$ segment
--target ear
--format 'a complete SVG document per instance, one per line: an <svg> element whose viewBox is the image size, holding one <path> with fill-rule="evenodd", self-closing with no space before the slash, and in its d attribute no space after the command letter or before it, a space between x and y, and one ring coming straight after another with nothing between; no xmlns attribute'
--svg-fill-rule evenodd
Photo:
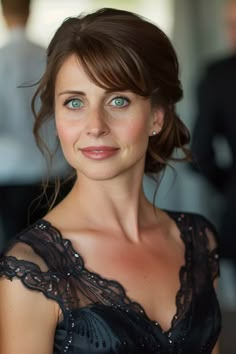
<svg viewBox="0 0 236 354"><path fill-rule="evenodd" d="M161 107L155 107L157 108L153 108L151 116L150 125L149 135L152 136L157 134L161 131L164 121L165 112L163 108Z"/></svg>

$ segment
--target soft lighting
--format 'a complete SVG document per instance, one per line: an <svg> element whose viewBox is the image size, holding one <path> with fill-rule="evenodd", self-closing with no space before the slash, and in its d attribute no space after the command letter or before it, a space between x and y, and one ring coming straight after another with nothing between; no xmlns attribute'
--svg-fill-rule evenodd
<svg viewBox="0 0 236 354"><path fill-rule="evenodd" d="M33 0L31 8L31 14L27 29L28 36L33 40L44 46L47 46L55 31L66 17L76 16L82 12L90 12L103 7L112 7L135 12L149 19L155 23L171 37L173 24L173 0L66 0ZM0 47L7 40L7 32L5 24L1 13L0 18Z"/></svg>

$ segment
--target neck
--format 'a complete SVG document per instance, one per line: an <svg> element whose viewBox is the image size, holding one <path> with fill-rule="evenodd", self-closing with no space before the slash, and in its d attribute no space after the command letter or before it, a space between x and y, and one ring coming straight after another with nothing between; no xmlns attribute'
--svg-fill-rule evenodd
<svg viewBox="0 0 236 354"><path fill-rule="evenodd" d="M134 241L138 241L140 233L140 229L145 227L156 219L152 204L147 199L143 191L142 183L143 173L133 173L132 175L120 176L110 180L102 181L95 181L87 178L83 175L79 175L74 187L69 195L64 201L70 210L69 205L73 205L73 210L68 211L74 220L78 219L78 214L89 226L93 225L94 228L117 230L122 231L122 234Z"/></svg>
<svg viewBox="0 0 236 354"><path fill-rule="evenodd" d="M26 21L25 17L18 17L12 16L8 16L4 19L6 19L7 26L9 30L20 27L25 28L27 23L27 19Z"/></svg>

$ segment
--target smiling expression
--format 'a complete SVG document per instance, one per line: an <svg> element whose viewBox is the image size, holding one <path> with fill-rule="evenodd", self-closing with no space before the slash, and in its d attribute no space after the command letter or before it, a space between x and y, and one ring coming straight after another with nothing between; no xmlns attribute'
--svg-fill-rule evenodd
<svg viewBox="0 0 236 354"><path fill-rule="evenodd" d="M82 173L89 178L96 179L108 179L125 172L137 166L143 170L144 166L145 158L149 138L153 130L159 132L164 113L159 109L152 109L149 99L143 97L129 91L116 91L106 90L96 85L86 74L75 55L71 55L63 64L58 73L55 85L55 117L58 136L66 159L71 166L76 169L78 174Z"/></svg>

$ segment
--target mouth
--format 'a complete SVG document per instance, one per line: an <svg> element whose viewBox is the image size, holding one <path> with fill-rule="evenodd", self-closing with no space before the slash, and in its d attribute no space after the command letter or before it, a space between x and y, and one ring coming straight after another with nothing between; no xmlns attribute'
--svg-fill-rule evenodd
<svg viewBox="0 0 236 354"><path fill-rule="evenodd" d="M110 146L91 146L87 147L79 149L83 155L87 158L94 160L102 160L110 158L117 154L119 148L114 147Z"/></svg>
<svg viewBox="0 0 236 354"><path fill-rule="evenodd" d="M79 150L86 152L97 152L112 151L117 150L119 149L114 147L108 146L90 146L88 147L82 148Z"/></svg>

